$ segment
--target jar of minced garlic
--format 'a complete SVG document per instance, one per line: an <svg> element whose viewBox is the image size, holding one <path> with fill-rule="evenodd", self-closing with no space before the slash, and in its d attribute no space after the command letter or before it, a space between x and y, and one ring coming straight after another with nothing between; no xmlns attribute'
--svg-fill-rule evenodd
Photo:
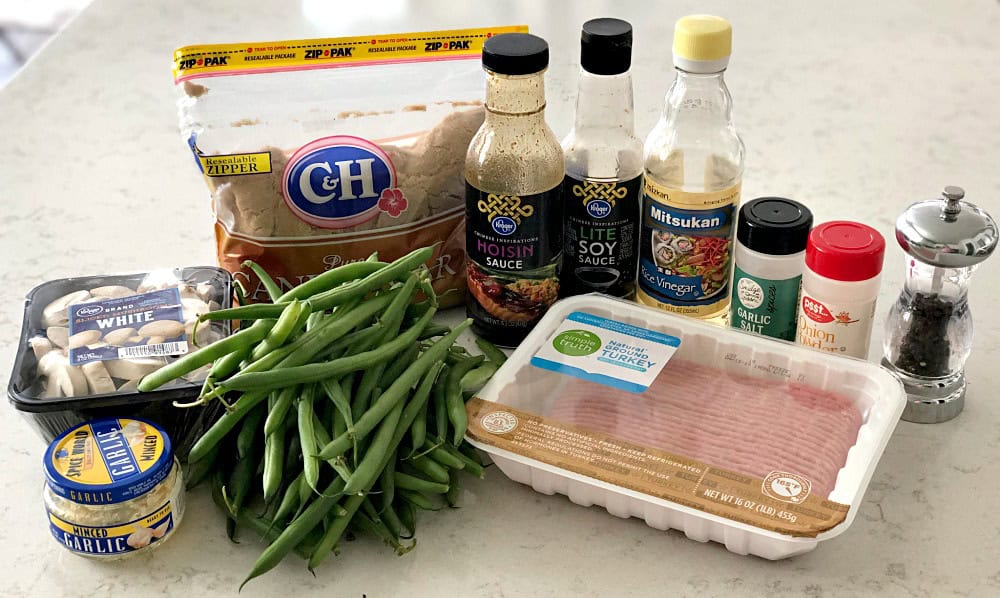
<svg viewBox="0 0 1000 598"><path fill-rule="evenodd" d="M87 422L66 431L52 442L45 453L44 465L47 481L44 491L44 501L51 532L57 541L71 552L84 556L111 560L150 550L159 545L171 535L182 518L184 507L182 470L173 453L170 439L164 431L153 423L141 419L111 418Z"/></svg>

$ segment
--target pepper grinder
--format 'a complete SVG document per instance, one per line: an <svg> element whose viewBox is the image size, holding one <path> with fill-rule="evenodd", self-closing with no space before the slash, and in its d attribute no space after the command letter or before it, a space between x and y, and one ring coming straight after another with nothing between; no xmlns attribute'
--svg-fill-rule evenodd
<svg viewBox="0 0 1000 598"><path fill-rule="evenodd" d="M896 239L906 254L906 270L903 290L887 316L883 364L900 378L904 385L908 400L901 419L919 423L940 423L956 417L963 410L966 385L964 366L971 351L973 327L967 299L969 279L976 267L993 253L998 241L997 225L990 215L973 204L963 201L965 190L954 186L944 188L943 198L914 203L901 214L896 223Z"/></svg>

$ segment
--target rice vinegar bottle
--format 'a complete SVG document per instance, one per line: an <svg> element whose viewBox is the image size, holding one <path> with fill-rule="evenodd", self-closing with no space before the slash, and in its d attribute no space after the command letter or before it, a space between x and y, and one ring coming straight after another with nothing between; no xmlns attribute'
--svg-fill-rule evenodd
<svg viewBox="0 0 1000 598"><path fill-rule="evenodd" d="M637 301L677 313L704 319L724 318L729 306L730 269L744 158L744 146L735 129L732 118L732 99L723 77L731 54L732 26L723 18L705 15L682 17L676 24L673 48L676 77L666 96L664 112L647 139L645 147L645 173L641 220Z"/></svg>

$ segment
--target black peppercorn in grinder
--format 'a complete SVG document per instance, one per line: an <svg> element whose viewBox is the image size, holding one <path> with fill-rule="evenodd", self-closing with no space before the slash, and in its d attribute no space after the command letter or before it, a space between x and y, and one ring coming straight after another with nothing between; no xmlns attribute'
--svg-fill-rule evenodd
<svg viewBox="0 0 1000 598"><path fill-rule="evenodd" d="M904 420L920 423L938 423L952 419L963 410L966 387L964 366L971 351L973 327L967 299L968 282L974 269L995 250L998 240L997 225L990 215L973 204L963 201L964 190L950 185L943 191L943 198L919 202L908 207L896 221L896 239L906 254L906 270L903 290L887 316L883 364L900 378L909 398L902 416Z"/></svg>

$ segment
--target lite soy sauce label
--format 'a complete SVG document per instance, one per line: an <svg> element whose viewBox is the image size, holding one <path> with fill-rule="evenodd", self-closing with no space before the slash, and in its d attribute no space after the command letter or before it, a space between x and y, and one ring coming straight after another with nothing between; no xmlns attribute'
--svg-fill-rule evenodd
<svg viewBox="0 0 1000 598"><path fill-rule="evenodd" d="M466 182L466 219L467 284L469 289L468 312L478 333L503 344L517 344L559 295L558 265L563 247L562 222L562 186L541 193L523 196L496 194L482 191Z"/></svg>
<svg viewBox="0 0 1000 598"><path fill-rule="evenodd" d="M597 291L617 296L628 296L634 292L637 262L639 198L642 175L626 181L604 182L567 176L564 182L565 222L565 243L561 275L562 291L565 296Z"/></svg>

